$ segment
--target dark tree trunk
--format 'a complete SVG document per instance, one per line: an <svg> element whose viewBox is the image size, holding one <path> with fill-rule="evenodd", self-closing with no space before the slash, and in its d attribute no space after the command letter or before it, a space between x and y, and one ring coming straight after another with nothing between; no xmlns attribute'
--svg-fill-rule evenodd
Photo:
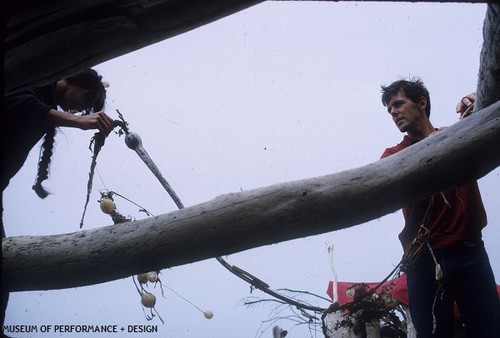
<svg viewBox="0 0 500 338"><path fill-rule="evenodd" d="M6 10L5 67L5 93L11 93L31 86L47 84L95 65L193 29L261 2L262 0L162 0L151 1L131 0L58 0L46 1L19 0L11 2Z"/></svg>
<svg viewBox="0 0 500 338"><path fill-rule="evenodd" d="M500 5L496 4L489 4L486 15L483 28L483 47L481 53L480 60L479 79L477 89L477 98L474 109L477 111L491 104L500 100Z"/></svg>

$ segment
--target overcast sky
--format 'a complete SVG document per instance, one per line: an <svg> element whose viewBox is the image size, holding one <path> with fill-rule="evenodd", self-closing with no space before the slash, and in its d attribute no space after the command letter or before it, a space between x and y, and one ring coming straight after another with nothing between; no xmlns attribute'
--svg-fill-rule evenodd
<svg viewBox="0 0 500 338"><path fill-rule="evenodd" d="M432 110L431 119L436 127L451 125L459 120L454 108L460 98L475 89L482 43L482 28L486 4L440 4L324 2L266 2L192 31L101 64L95 67L111 85L108 89L107 113L117 119L117 108L129 123L129 127L142 137L143 145L186 206L202 203L222 194L343 171L377 161L385 148L397 144L402 138L380 101L380 86L407 76L420 76L431 92ZM247 308L240 301L248 296L267 297L228 272L214 258L204 261L164 270L160 276L164 284L202 309L212 309L215 318L207 321L201 312L167 288L163 299L158 289L151 290L158 296L156 308L165 322L146 320L133 281L129 278L93 286L51 291L20 292L11 294L5 324L45 325L74 324L158 325L158 337L272 337L271 331L260 323L270 318L273 308L269 305ZM403 225L402 215L398 212L356 227L254 249L228 256L227 260L259 277L275 288L306 290L324 296L332 273L328 264L327 243L334 243L336 268L340 281L369 282L382 280L400 260L402 252L397 236ZM65 128L59 132L49 180L44 185L52 194L45 200L39 200L31 189L35 177L39 146L32 151L24 166L4 193L4 222L7 236L59 234L78 231L84 203L91 154L88 148L93 131L84 132ZM112 224L111 219L100 211L97 201L101 190L112 190L139 204L156 215L176 210L175 204L136 154L125 146L123 138L113 133L99 155L93 191L84 224L85 230ZM498 168L479 181L489 220L484 237L498 284L500 277L500 251L492 240L500 237L500 213L497 190L500 172ZM290 331L289 337L307 337L311 333L306 326L297 326L283 318L276 323ZM118 210L137 219L146 217L133 204L117 197ZM50 337L40 334L18 334L17 337ZM74 337L83 335L62 334L49 336ZM128 334L132 337L150 337L155 335ZM327 307L327 302L318 301L316 305Z"/></svg>

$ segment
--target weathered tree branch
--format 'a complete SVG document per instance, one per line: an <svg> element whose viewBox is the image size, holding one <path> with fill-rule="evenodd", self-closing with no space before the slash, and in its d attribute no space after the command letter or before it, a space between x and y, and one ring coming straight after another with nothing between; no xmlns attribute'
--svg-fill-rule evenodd
<svg viewBox="0 0 500 338"><path fill-rule="evenodd" d="M87 0L77 1L55 0L44 2L29 0L19 0L10 3L6 11L5 64L4 93L8 94L31 86L47 84L105 61L188 31L261 2L263 0L161 0L151 1L129 0Z"/></svg>
<svg viewBox="0 0 500 338"><path fill-rule="evenodd" d="M3 283L11 290L55 289L94 284L125 277L145 271L170 267L233 253L260 246L350 227L383 216L431 193L457 186L481 177L500 165L500 101L448 128L394 155L363 167L326 176L306 179L218 197L211 201L152 218L68 234L48 236L23 236L4 239L2 243Z"/></svg>
<svg viewBox="0 0 500 338"><path fill-rule="evenodd" d="M483 27L483 45L480 58L479 80L477 90L477 97L474 109L480 110L492 103L500 100L500 12L500 4L489 4L486 14Z"/></svg>

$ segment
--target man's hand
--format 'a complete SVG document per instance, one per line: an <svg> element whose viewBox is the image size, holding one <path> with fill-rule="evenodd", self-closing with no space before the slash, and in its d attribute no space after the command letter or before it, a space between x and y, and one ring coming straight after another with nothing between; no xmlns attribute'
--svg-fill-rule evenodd
<svg viewBox="0 0 500 338"><path fill-rule="evenodd" d="M473 105L475 101L476 95L476 93L470 93L462 98L456 107L456 112L460 115L460 119L464 118L472 113Z"/></svg>

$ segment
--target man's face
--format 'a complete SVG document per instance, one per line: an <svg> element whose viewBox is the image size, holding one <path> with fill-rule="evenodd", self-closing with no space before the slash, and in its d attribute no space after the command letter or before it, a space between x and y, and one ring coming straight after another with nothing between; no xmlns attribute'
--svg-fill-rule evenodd
<svg viewBox="0 0 500 338"><path fill-rule="evenodd" d="M425 100L422 96L423 102L415 103L409 98L405 94L402 90L400 92L391 98L387 105L387 111L391 114L392 118L398 129L402 132L406 132L414 128L420 124L423 119L427 118L425 111Z"/></svg>

